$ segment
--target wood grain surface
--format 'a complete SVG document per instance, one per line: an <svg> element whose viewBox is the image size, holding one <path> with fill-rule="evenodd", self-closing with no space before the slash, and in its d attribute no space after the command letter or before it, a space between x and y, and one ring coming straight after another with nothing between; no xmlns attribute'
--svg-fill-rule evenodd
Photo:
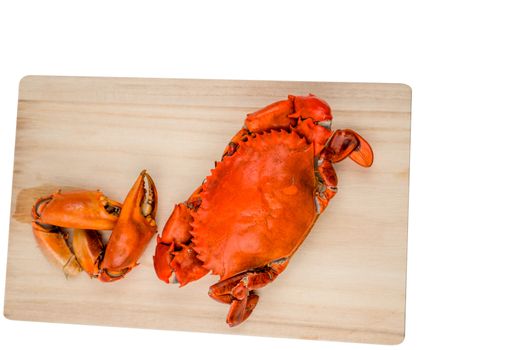
<svg viewBox="0 0 523 350"><path fill-rule="evenodd" d="M392 344L400 343L404 336L411 92L406 85L254 81L102 78L28 76L20 82L12 204L4 314L11 319L197 331ZM30 208L36 198L60 188L102 189L109 197L122 201L141 169L147 169L155 180L159 193L158 224L162 228L175 203L185 200L209 173L230 138L242 125L246 114L292 94L313 93L327 101L333 109L333 128L352 128L366 138L374 149L375 161L371 169L361 168L349 160L335 165L339 180L339 191L285 271L274 283L259 291L260 301L250 319L238 327L230 328L224 323L228 306L214 301L207 296L207 289L218 277L210 275L182 288L160 282L155 275L151 260L155 245L152 240L136 268L122 281L104 284L83 274L68 280L40 252L31 233Z"/></svg>

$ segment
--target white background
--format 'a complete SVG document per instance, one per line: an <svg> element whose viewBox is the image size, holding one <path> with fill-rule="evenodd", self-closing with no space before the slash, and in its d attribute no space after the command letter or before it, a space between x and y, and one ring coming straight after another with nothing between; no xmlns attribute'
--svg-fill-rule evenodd
<svg viewBox="0 0 523 350"><path fill-rule="evenodd" d="M333 81L354 82L402 82L413 87L411 179L407 285L406 337L400 349L439 349L449 347L523 349L523 223L522 121L523 115L523 12L514 1L338 1L264 1L252 6L245 1L192 1L178 6L169 1L91 1L73 5L74 1L5 1L0 6L0 244L0 279L4 286L8 235L18 81L27 74L146 77ZM89 349L98 348L139 349L192 348L235 349L299 348L306 349L379 349L383 346L328 342L24 322L0 319L0 344L18 348Z"/></svg>

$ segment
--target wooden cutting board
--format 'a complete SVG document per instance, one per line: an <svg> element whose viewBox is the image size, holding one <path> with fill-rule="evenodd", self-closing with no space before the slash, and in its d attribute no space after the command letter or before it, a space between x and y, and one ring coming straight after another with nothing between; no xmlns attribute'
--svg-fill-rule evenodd
<svg viewBox="0 0 523 350"><path fill-rule="evenodd" d="M99 78L28 76L20 82L11 218L4 312L9 319L167 329L392 344L400 343L404 336L411 94L410 87L399 84L368 84L249 81ZM106 284L90 279L85 274L66 280L60 271L48 263L38 248L31 232L30 209L35 199L59 188L101 189L111 198L122 200L140 171L146 168L155 180L159 193L158 224L162 228L175 203L184 201L209 173L230 138L242 126L245 115L288 95L313 93L327 101L333 109L333 128L352 128L365 137L374 148L375 160L373 168L365 169L348 160L335 165L339 180L339 191L285 271L274 283L259 291L260 302L249 320L234 329L224 324L228 307L207 297L208 287L218 279L210 275L182 288L161 282L156 278L152 264L153 240L135 268L123 281Z"/></svg>

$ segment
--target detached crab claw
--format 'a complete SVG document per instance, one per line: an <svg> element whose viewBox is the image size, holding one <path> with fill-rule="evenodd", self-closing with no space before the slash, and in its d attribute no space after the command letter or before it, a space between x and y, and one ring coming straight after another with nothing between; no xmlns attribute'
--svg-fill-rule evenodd
<svg viewBox="0 0 523 350"><path fill-rule="evenodd" d="M33 233L40 248L49 261L62 269L66 277L77 275L82 270L82 266L90 264L84 254L75 255L69 247L67 242L68 234L63 228L72 228L100 230L112 229L116 224L122 205L115 201L109 199L100 191L78 191L66 193L59 191L51 195L38 199L32 208L33 226ZM90 231L84 236L85 246L98 258L101 254L103 246L99 247L97 253L93 242L98 235L97 231ZM73 240L73 247L81 252L82 246ZM96 268L85 270L92 275L97 274Z"/></svg>
<svg viewBox="0 0 523 350"><path fill-rule="evenodd" d="M38 199L32 209L32 216L35 221L41 224L63 227L100 230L111 230L115 224L122 206L123 205L108 198L100 191L79 191L63 193L60 190L49 196Z"/></svg>
<svg viewBox="0 0 523 350"><path fill-rule="evenodd" d="M134 267L137 265L137 261L142 254L151 238L157 233L157 225L155 221L158 197L155 185L151 177L143 170L128 194L125 200L118 220L114 228L106 248L103 260L100 265L100 275L97 277L104 282L114 281L120 279ZM145 178L147 181L147 191L145 188Z"/></svg>
<svg viewBox="0 0 523 350"><path fill-rule="evenodd" d="M101 191L81 191L66 193L57 192L50 196L38 199L32 209L33 223L33 232L40 248L51 262L61 267L66 277L76 275L83 269L91 276L105 282L120 279L135 266L150 240L157 230L155 219L157 204L157 193L153 179L143 170L130 191L123 205L108 198ZM105 248L99 232L95 230L114 230ZM67 233L63 228L74 228L71 251L67 241ZM145 190L145 179L147 179L148 186Z"/></svg>

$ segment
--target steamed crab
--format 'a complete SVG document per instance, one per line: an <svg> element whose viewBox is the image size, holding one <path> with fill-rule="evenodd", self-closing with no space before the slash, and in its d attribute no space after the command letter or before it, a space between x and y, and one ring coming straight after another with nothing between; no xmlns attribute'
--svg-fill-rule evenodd
<svg viewBox="0 0 523 350"><path fill-rule="evenodd" d="M254 291L274 281L286 267L293 255L309 233L318 217L325 209L337 190L337 178L333 165L348 157L363 167L372 166L373 154L370 145L352 129L331 131L332 114L327 103L313 95L305 96L289 96L287 100L275 102L247 116L244 126L230 141L222 157L201 186L184 202L176 205L157 243L154 264L158 277L165 282L176 281L182 286L203 276L210 272L220 277L220 281L209 288L209 297L230 305L226 321L230 326L236 326L248 318L260 298Z"/></svg>

